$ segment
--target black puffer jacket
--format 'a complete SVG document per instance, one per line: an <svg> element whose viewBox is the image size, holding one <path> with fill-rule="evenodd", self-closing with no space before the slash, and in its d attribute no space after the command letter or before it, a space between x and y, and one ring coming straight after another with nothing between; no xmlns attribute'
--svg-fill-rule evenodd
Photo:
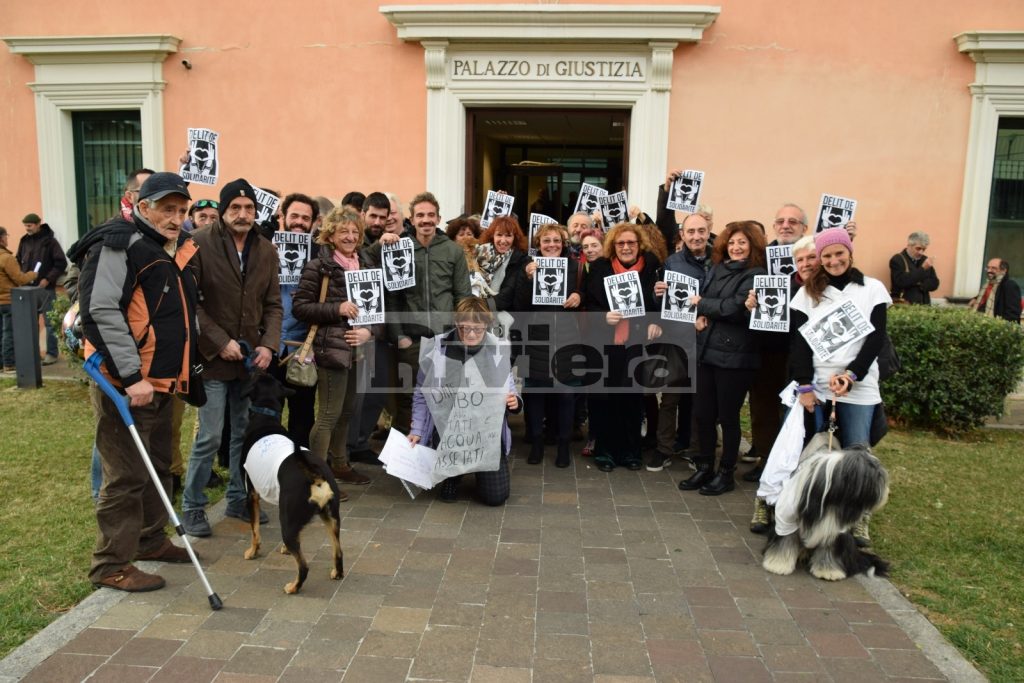
<svg viewBox="0 0 1024 683"><path fill-rule="evenodd" d="M755 275L766 275L765 269L760 267L748 268L746 261L727 261L715 265L708 274L697 310L698 315L708 318L708 327L698 335L698 362L717 367L736 369L757 369L760 365L758 335L748 329L750 314L744 304L749 291L753 286Z"/></svg>
<svg viewBox="0 0 1024 683"><path fill-rule="evenodd" d="M348 300L344 268L333 259L333 247L322 245L318 257L308 262L302 272L299 284L293 295L293 314L296 319L311 325L319 324L313 343L316 364L321 367L332 369L349 369L353 363L353 349L344 339L345 332L350 331L349 319L340 314L340 304ZM321 283L325 274L329 277L325 303L320 303ZM368 265L362 253L357 252L361 269ZM371 326L371 332L380 337L382 326Z"/></svg>

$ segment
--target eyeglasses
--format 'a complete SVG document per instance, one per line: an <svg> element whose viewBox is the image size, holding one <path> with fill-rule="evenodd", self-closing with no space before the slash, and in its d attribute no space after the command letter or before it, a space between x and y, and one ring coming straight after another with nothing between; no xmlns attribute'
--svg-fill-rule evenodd
<svg viewBox="0 0 1024 683"><path fill-rule="evenodd" d="M456 327L460 334L465 335L482 336L486 331L486 326L476 325L457 324Z"/></svg>
<svg viewBox="0 0 1024 683"><path fill-rule="evenodd" d="M204 209L208 208L217 209L219 208L219 202L215 200L205 199L200 199L193 204L192 209Z"/></svg>
<svg viewBox="0 0 1024 683"><path fill-rule="evenodd" d="M799 225L804 225L805 223L798 219L793 218L783 219L779 218L774 221L774 225L779 226L786 225L790 225L794 226Z"/></svg>
<svg viewBox="0 0 1024 683"><path fill-rule="evenodd" d="M635 240L621 240L613 242L616 247L629 247L636 246L639 242Z"/></svg>

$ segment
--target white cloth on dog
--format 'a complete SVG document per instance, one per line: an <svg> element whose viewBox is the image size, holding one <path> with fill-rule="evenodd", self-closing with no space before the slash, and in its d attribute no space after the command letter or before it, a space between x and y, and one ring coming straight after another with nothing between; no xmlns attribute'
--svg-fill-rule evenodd
<svg viewBox="0 0 1024 683"><path fill-rule="evenodd" d="M273 505L278 505L280 490L278 478L278 471L282 462L295 452L296 445L287 435L279 434L272 434L258 440L251 448L247 455L244 468L261 499Z"/></svg>
<svg viewBox="0 0 1024 683"><path fill-rule="evenodd" d="M787 536L797 531L799 527L798 505L801 493L800 489L793 478L786 482L776 501L774 515L776 536Z"/></svg>
<svg viewBox="0 0 1024 683"><path fill-rule="evenodd" d="M781 403L790 407L782 426L766 461L757 492L757 496L763 498L768 505L775 505L785 483L792 475L799 463L805 434L804 420L805 410L797 401L796 381L793 381L780 394Z"/></svg>

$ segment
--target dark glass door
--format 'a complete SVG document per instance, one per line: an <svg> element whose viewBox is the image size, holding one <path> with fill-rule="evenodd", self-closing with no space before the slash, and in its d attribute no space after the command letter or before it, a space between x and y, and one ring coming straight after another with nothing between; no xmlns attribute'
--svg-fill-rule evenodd
<svg viewBox="0 0 1024 683"><path fill-rule="evenodd" d="M1002 117L999 122L994 163L990 204L985 246L985 263L994 258L1001 258L1011 263L1010 274L1019 284L1024 284L1024 117Z"/></svg>
<svg viewBox="0 0 1024 683"><path fill-rule="evenodd" d="M128 173L142 166L141 120L137 111L92 111L72 113L78 225L80 236L118 213Z"/></svg>

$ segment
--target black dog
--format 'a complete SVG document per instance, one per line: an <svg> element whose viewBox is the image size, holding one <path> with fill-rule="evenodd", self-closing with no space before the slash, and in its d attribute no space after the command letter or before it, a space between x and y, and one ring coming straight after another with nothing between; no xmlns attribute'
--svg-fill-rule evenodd
<svg viewBox="0 0 1024 683"><path fill-rule="evenodd" d="M252 536L251 547L244 552L245 559L255 559L260 549L259 511L261 491L272 499L278 493L280 521L284 546L296 560L298 573L295 581L285 585L285 592L291 594L299 592L308 574L308 565L301 552L299 536L302 530L316 514L323 520L333 547L334 564L330 576L336 580L343 578L343 554L340 541L339 489L330 469L324 461L292 441L280 422L284 400L295 393L268 374L258 372L248 380L243 392L251 401L249 421L242 450L240 466L244 473L250 507ZM250 475L250 468L258 480L255 485ZM246 461L251 458L250 467L246 469ZM276 467L276 488L273 476Z"/></svg>

